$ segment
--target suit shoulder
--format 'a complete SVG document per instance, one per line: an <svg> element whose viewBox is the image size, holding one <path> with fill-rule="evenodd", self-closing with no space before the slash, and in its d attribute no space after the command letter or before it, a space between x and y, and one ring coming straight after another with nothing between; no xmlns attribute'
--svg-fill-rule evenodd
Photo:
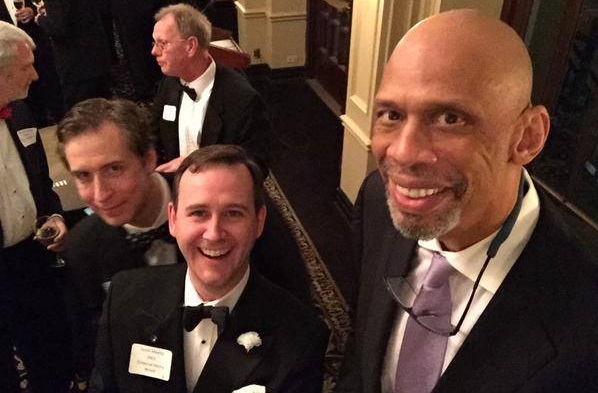
<svg viewBox="0 0 598 393"><path fill-rule="evenodd" d="M237 71L221 65L217 65L215 80L214 85L214 90L219 92L222 87L224 93L228 95L232 94L236 96L249 96L249 97L258 95L257 91L253 88L246 77Z"/></svg>

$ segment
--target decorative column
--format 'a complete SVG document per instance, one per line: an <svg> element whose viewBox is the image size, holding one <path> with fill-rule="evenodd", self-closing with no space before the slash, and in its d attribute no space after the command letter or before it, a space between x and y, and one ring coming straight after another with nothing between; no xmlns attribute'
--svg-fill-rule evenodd
<svg viewBox="0 0 598 393"><path fill-rule="evenodd" d="M234 3L237 10L237 15L239 34L239 44L243 50L250 54L252 58L252 64L267 64L271 69L304 66L306 59L305 43L306 35L306 0L239 0Z"/></svg>

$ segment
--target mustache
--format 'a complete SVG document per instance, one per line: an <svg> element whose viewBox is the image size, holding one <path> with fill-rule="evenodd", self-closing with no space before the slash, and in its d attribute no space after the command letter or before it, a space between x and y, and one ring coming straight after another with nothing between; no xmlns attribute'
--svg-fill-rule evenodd
<svg viewBox="0 0 598 393"><path fill-rule="evenodd" d="M390 177L394 177L407 176L411 177L424 178L430 181L444 184L448 182L450 185L455 197L459 198L464 195L468 187L468 181L462 174L454 170L449 173L439 170L435 167L427 164L421 164L401 165L386 157L379 165L379 170L386 183Z"/></svg>

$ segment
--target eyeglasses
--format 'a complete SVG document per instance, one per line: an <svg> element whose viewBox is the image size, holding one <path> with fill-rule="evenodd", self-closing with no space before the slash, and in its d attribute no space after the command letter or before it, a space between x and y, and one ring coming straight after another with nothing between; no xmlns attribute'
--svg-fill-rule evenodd
<svg viewBox="0 0 598 393"><path fill-rule="evenodd" d="M179 39L181 40L167 41L152 41L151 46L152 44L152 48L156 47L160 50L163 51L164 49L170 47L168 46L174 43L187 41L185 40L187 39Z"/></svg>
<svg viewBox="0 0 598 393"><path fill-rule="evenodd" d="M405 278L401 277L385 277L384 282L387 289L402 309L418 324L428 330L439 335L448 337L456 335L459 331L469 310L482 277L492 257L488 255L474 283L472 291L465 308L456 326L449 323L445 325L439 325L437 316L433 314L428 314L416 315L413 311L413 307L417 293Z"/></svg>

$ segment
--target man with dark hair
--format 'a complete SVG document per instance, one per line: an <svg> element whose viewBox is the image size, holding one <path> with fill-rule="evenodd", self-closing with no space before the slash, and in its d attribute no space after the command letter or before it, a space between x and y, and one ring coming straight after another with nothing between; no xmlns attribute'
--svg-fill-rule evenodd
<svg viewBox="0 0 598 393"><path fill-rule="evenodd" d="M26 97L31 82L37 79L37 74L33 66L35 45L30 37L22 30L9 23L0 21L0 180L0 242L2 246L0 253L0 390L11 393L19 390L13 354L13 345L17 346L27 367L30 386L36 392L67 392L70 375L68 332L62 294L51 266L56 257L51 251L63 250L67 229L61 214L61 206L58 197L53 191L44 149L34 120L27 106L20 100ZM33 223L36 217L49 216L56 227L57 235L47 247L34 240Z"/></svg>
<svg viewBox="0 0 598 393"><path fill-rule="evenodd" d="M174 185L173 200L169 205L169 228L188 264L150 268L120 273L113 280L101 320L96 351L96 363L91 384L91 392L133 391L146 392L177 392L208 391L212 393L229 393L233 391L319 393L322 386L323 360L328 334L324 324L312 310L278 287L272 284L249 266L251 248L263 230L266 213L263 198L261 169L249 159L241 147L227 145L216 145L197 150L186 157L177 171Z"/></svg>
<svg viewBox="0 0 598 393"><path fill-rule="evenodd" d="M267 175L271 126L265 103L242 74L215 63L208 51L211 34L211 24L203 14L189 4L177 4L161 8L155 16L152 53L165 76L159 85L154 104L154 116L159 128L157 144L160 165L157 170L167 172L175 171L183 158L197 148L215 144L233 144L243 146L260 165Z"/></svg>
<svg viewBox="0 0 598 393"><path fill-rule="evenodd" d="M335 392L373 393L408 392L598 392L598 376L596 372L598 336L598 267L596 258L524 168L541 152L549 132L549 114L544 106L531 104L532 62L520 36L507 24L474 10L456 10L435 15L415 25L397 45L384 70L375 101L372 150L380 168L364 181L357 204L356 225L362 271L354 340L346 360L344 372Z"/></svg>
<svg viewBox="0 0 598 393"><path fill-rule="evenodd" d="M87 379L91 372L97 324L107 288L113 275L118 271L150 265L177 263L178 258L176 245L168 233L167 222L167 206L170 199L170 189L165 179L155 171L156 155L152 142L149 115L132 102L124 100L109 100L97 98L84 101L74 106L60 123L57 131L59 152L73 176L80 198L93 210L94 214L81 220L70 232L68 240L69 246L65 256L69 306L73 322L76 369L79 378Z"/></svg>

